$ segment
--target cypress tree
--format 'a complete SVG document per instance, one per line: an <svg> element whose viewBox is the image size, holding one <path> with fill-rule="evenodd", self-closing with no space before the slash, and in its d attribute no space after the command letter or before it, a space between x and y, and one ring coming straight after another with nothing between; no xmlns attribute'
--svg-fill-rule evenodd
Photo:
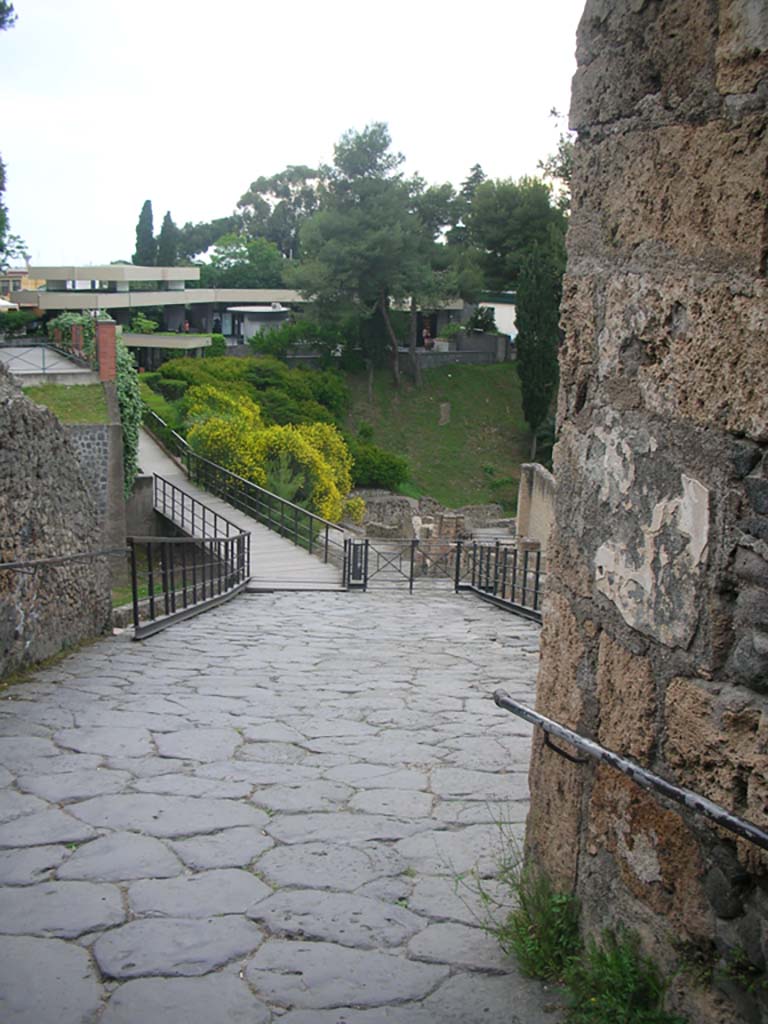
<svg viewBox="0 0 768 1024"><path fill-rule="evenodd" d="M517 366L522 388L523 412L532 434L531 461L536 458L536 432L549 413L558 384L558 348L560 339L559 318L563 268L561 246L554 243L547 247L535 245L523 261L517 287Z"/></svg>
<svg viewBox="0 0 768 1024"><path fill-rule="evenodd" d="M176 265L178 256L179 231L168 210L164 217L157 241L157 265L171 267Z"/></svg>
<svg viewBox="0 0 768 1024"><path fill-rule="evenodd" d="M156 261L156 253L157 247L153 229L153 217L151 200L145 200L136 226L136 250L133 256L133 264L141 266L154 266Z"/></svg>

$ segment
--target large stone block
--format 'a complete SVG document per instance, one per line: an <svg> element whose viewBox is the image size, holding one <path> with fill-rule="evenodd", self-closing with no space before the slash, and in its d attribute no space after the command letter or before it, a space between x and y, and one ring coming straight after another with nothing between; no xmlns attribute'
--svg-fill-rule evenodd
<svg viewBox="0 0 768 1024"><path fill-rule="evenodd" d="M569 727L578 727L583 711L583 702L579 682L580 668L587 652L581 627L573 613L567 598L560 594L552 594L548 600L541 637L541 658L537 682L537 696L536 707L539 712Z"/></svg>
<svg viewBox="0 0 768 1024"><path fill-rule="evenodd" d="M757 276L762 273L764 254L765 165L768 158L768 138L762 130L762 117L754 114L734 124L723 119L695 124L671 124L625 133L613 133L587 146L578 144L576 154L578 168L568 240L571 259L582 259L591 264L642 263L648 268L667 267L678 273L681 263L700 269ZM672 331L680 326L672 320L666 326ZM575 329L570 315L569 333Z"/></svg>
<svg viewBox="0 0 768 1024"><path fill-rule="evenodd" d="M646 761L655 743L656 724L655 717L656 705L655 686L650 660L633 654L606 634L600 635L596 683L599 711L598 741L610 749L635 759Z"/></svg>
<svg viewBox="0 0 768 1024"><path fill-rule="evenodd" d="M762 701L735 687L715 687L701 680L678 677L669 682L665 695L665 712L666 732L664 746L664 759L674 771L675 781L712 800L733 813L749 820L764 830L768 830L768 798L766 741L768 737L768 719ZM738 840L740 859L753 870L768 871L768 855L745 841Z"/></svg>
<svg viewBox="0 0 768 1024"><path fill-rule="evenodd" d="M768 9L762 0L720 0L719 26L716 55L717 81L718 89L724 93L753 93L762 80L768 77Z"/></svg>
<svg viewBox="0 0 768 1024"><path fill-rule="evenodd" d="M716 106L719 98L714 90L714 58L716 31L714 5L699 3L658 3L640 0L617 4L606 0L588 0L579 26L577 48L578 69L573 81L571 123L573 128L595 127L628 118L665 119L692 117Z"/></svg>
<svg viewBox="0 0 768 1024"><path fill-rule="evenodd" d="M711 932L711 913L703 893L704 867L696 838L677 811L665 809L654 796L643 791L635 783L606 766L601 766L596 773L589 804L588 851L592 857L604 850L612 857L624 884L634 897L658 914L664 915L676 929L692 938L703 938Z"/></svg>
<svg viewBox="0 0 768 1024"><path fill-rule="evenodd" d="M546 874L557 888L572 890L576 882L581 840L581 810L585 768L567 760L547 747L539 730L534 737L529 780L532 798L526 829L526 850L531 862Z"/></svg>

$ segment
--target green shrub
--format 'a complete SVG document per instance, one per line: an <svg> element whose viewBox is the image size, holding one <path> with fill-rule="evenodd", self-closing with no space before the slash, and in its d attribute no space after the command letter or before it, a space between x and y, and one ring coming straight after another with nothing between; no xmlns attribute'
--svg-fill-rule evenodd
<svg viewBox="0 0 768 1024"><path fill-rule="evenodd" d="M622 929L616 933L605 931L600 944L591 939L581 958L573 960L564 973L571 1000L567 1016L568 1024L667 1024L685 1024L684 1018L664 1012L663 1001L667 986L657 966L640 952L638 937Z"/></svg>
<svg viewBox="0 0 768 1024"><path fill-rule="evenodd" d="M0 334L4 334L8 336L16 334L25 334L30 326L34 324L37 320L36 315L32 312L21 310L8 310L0 316Z"/></svg>
<svg viewBox="0 0 768 1024"><path fill-rule="evenodd" d="M154 390L170 401L175 401L182 398L186 392L189 385L186 381L160 376L158 378L153 386Z"/></svg>
<svg viewBox="0 0 768 1024"><path fill-rule="evenodd" d="M372 443L350 440L349 445L354 461L352 472L353 485L357 487L378 488L394 491L408 478L408 464L404 458L385 451Z"/></svg>
<svg viewBox="0 0 768 1024"><path fill-rule="evenodd" d="M477 307L468 322L467 328L490 333L498 333L498 329L495 320L495 312L493 308L488 306L484 307Z"/></svg>
<svg viewBox="0 0 768 1024"><path fill-rule="evenodd" d="M131 319L130 330L132 333L143 334L150 334L156 332L159 326L158 322L149 318L138 310Z"/></svg>
<svg viewBox="0 0 768 1024"><path fill-rule="evenodd" d="M449 339L465 332L465 325L457 323L450 323L439 330L439 337L445 339Z"/></svg>
<svg viewBox="0 0 768 1024"><path fill-rule="evenodd" d="M140 382L159 394L160 393L157 387L157 383L162 378L158 371L149 371L147 372L140 372Z"/></svg>
<svg viewBox="0 0 768 1024"><path fill-rule="evenodd" d="M210 358L225 356L227 347L225 336L221 334L215 333L211 335L211 345L204 350L204 358Z"/></svg>

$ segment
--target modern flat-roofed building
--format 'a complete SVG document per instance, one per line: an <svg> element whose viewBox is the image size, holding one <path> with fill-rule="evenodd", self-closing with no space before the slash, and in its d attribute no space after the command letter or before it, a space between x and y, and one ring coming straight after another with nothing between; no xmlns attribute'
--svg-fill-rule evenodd
<svg viewBox="0 0 768 1024"><path fill-rule="evenodd" d="M298 292L284 288L245 289L188 287L200 278L200 267L143 267L130 264L116 264L107 266L35 267L29 269L29 276L44 282L38 288L14 290L13 301L24 307L55 315L64 311L101 310L108 312L117 322L126 325L137 310L159 310L164 330L182 332L186 323L192 332L210 333L215 330L237 341L240 336L234 332L242 327L245 318L233 316L232 307L249 306L271 307L274 302L291 309L303 305L305 301Z"/></svg>

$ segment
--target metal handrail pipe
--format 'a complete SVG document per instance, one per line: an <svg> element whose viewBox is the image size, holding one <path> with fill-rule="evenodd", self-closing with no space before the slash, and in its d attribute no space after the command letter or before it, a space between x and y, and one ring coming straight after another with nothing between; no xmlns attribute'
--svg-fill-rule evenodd
<svg viewBox="0 0 768 1024"><path fill-rule="evenodd" d="M190 544L194 545L207 544L225 544L230 540L251 536L248 532L243 531L233 535L216 537L206 536L172 537L156 536L132 536L128 539L136 543L142 544L151 543L177 545Z"/></svg>
<svg viewBox="0 0 768 1024"><path fill-rule="evenodd" d="M124 555L129 555L129 548L108 548L64 556L60 556L31 560L0 563L0 570L18 570L33 569L37 567L58 565L73 561L87 560L98 557Z"/></svg>
<svg viewBox="0 0 768 1024"><path fill-rule="evenodd" d="M496 705L539 727L546 733L560 738L598 762L605 763L632 779L636 784L647 791L656 792L696 813L711 819L720 826L768 851L768 833L751 822L741 818L705 797L686 788L674 784L633 762L605 748L593 741L513 700L504 689L498 689L493 693Z"/></svg>

